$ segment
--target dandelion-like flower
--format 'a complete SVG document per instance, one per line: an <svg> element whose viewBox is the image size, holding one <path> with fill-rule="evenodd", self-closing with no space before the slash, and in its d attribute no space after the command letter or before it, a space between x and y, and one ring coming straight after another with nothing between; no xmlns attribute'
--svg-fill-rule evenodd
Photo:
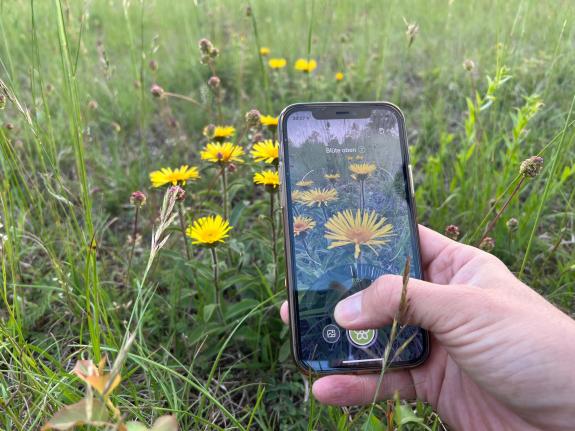
<svg viewBox="0 0 575 431"><path fill-rule="evenodd" d="M307 231L312 229L316 226L316 222L312 218L303 216L296 216L293 220L293 227L295 236L299 236L299 234L303 234L307 233Z"/></svg>
<svg viewBox="0 0 575 431"><path fill-rule="evenodd" d="M266 47L261 47L259 51L261 56L265 56L269 55L271 51L270 48Z"/></svg>
<svg viewBox="0 0 575 431"><path fill-rule="evenodd" d="M354 174L355 178L359 181L364 180L376 170L376 165L368 163L357 163L353 164L350 164L348 168Z"/></svg>
<svg viewBox="0 0 575 431"><path fill-rule="evenodd" d="M302 196L303 203L308 206L327 206L327 204L338 199L338 194L336 188L315 188L304 192Z"/></svg>
<svg viewBox="0 0 575 431"><path fill-rule="evenodd" d="M299 71L306 73L310 73L317 68L317 62L313 59L308 60L303 58L299 58L295 63L294 68Z"/></svg>
<svg viewBox="0 0 575 431"><path fill-rule="evenodd" d="M153 187L160 187L169 184L174 185L180 185L184 186L188 181L196 180L200 177L199 172L197 167L190 167L187 165L183 165L179 168L174 169L170 168L164 168L150 173L149 177Z"/></svg>
<svg viewBox="0 0 575 431"><path fill-rule="evenodd" d="M340 174L338 173L335 173L331 174L326 174L325 173L324 178L329 181L333 184L339 180L340 178Z"/></svg>
<svg viewBox="0 0 575 431"><path fill-rule="evenodd" d="M265 170L254 174L253 180L255 184L264 185L270 191L275 191L280 183L279 175L277 171L271 170Z"/></svg>
<svg viewBox="0 0 575 431"><path fill-rule="evenodd" d="M304 192L300 190L293 190L291 194L292 201L298 203L304 203L303 198Z"/></svg>
<svg viewBox="0 0 575 431"><path fill-rule="evenodd" d="M271 164L277 164L279 155L279 141L266 140L265 141L259 142L255 144L251 152L252 156L256 162L263 162Z"/></svg>
<svg viewBox="0 0 575 431"><path fill-rule="evenodd" d="M338 81L338 82L343 80L344 78L344 74L341 72L337 72L335 75L335 80Z"/></svg>
<svg viewBox="0 0 575 431"><path fill-rule="evenodd" d="M272 69L276 70L284 68L287 64L287 60L284 58L270 58L268 62L269 67Z"/></svg>
<svg viewBox="0 0 575 431"><path fill-rule="evenodd" d="M328 220L325 225L326 231L325 238L330 241L328 249L350 245L354 245L354 256L357 260L360 254L362 246L366 246L376 253L376 247L384 245L388 242L389 237L393 235L393 225L387 222L385 217L379 218L375 211L369 211L363 212L358 209L355 214L350 210L345 210L337 213Z"/></svg>
<svg viewBox="0 0 575 431"><path fill-rule="evenodd" d="M242 163L243 159L240 157L245 154L243 148L230 142L226 142L222 143L218 142L211 142L213 143L208 143L200 153L201 159L206 160L213 163L228 164L232 162Z"/></svg>
<svg viewBox="0 0 575 431"><path fill-rule="evenodd" d="M268 127L273 128L277 127L278 123L278 117L276 117L269 115L263 115L260 117L260 121L263 126L267 126Z"/></svg>
<svg viewBox="0 0 575 431"><path fill-rule="evenodd" d="M301 180L297 182L296 181L296 186L304 188L312 186L314 184L313 180Z"/></svg>
<svg viewBox="0 0 575 431"><path fill-rule="evenodd" d="M234 136L236 129L232 126L218 126L208 125L203 129L203 133L207 138L212 139L219 142L223 142L226 139Z"/></svg>
<svg viewBox="0 0 575 431"><path fill-rule="evenodd" d="M219 215L214 216L209 216L200 218L194 221L186 230L186 235L192 239L192 244L212 247L224 242L224 239L228 237L228 232L233 228L229 224L229 222Z"/></svg>

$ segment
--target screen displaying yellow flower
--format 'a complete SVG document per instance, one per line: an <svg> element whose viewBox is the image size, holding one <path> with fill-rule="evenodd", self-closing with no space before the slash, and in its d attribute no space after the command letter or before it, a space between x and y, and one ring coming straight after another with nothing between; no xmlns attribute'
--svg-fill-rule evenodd
<svg viewBox="0 0 575 431"><path fill-rule="evenodd" d="M317 62L313 59L308 60L301 58L296 61L294 66L296 70L307 73L311 72L317 68Z"/></svg>
<svg viewBox="0 0 575 431"><path fill-rule="evenodd" d="M197 179L200 177L198 168L194 167L190 167L187 165L183 165L179 168L174 169L168 168L162 168L149 174L149 177L153 187L160 187L168 184L175 185L185 185L187 181L192 181Z"/></svg>
<svg viewBox="0 0 575 431"><path fill-rule="evenodd" d="M315 188L304 192L302 198L303 202L308 206L325 206L329 203L333 201L337 200L338 196L337 190L333 188Z"/></svg>
<svg viewBox="0 0 575 431"><path fill-rule="evenodd" d="M385 217L379 218L375 211L365 211L362 213L358 208L355 213L348 209L337 213L328 220L325 225L326 231L325 238L330 241L328 249L349 245L353 245L355 249L354 254L356 260L359 256L361 251L361 246L366 246L375 252L377 252L375 248L386 244L392 234L393 226L387 222Z"/></svg>
<svg viewBox="0 0 575 431"><path fill-rule="evenodd" d="M213 143L208 143L200 153L201 159L214 163L226 164L231 162L242 163L243 159L240 157L245 154L243 148L228 142L221 143L217 142L211 142Z"/></svg>
<svg viewBox="0 0 575 431"><path fill-rule="evenodd" d="M316 222L312 218L303 216L296 216L293 220L293 225L294 235L298 237L300 233L305 233L309 230L313 229L316 225Z"/></svg>
<svg viewBox="0 0 575 431"><path fill-rule="evenodd" d="M356 180L363 180L365 179L374 172L375 172L377 168L375 164L365 163L356 163L349 165L349 169L355 176Z"/></svg>
<svg viewBox="0 0 575 431"><path fill-rule="evenodd" d="M313 185L314 184L313 180L301 180L296 183L296 186L306 188L304 187L309 187Z"/></svg>
<svg viewBox="0 0 575 431"><path fill-rule="evenodd" d="M277 171L269 170L265 170L254 174L253 180L255 184L263 185L274 188L274 189L278 187L280 183L279 175Z"/></svg>
<svg viewBox="0 0 575 431"><path fill-rule="evenodd" d="M292 201L298 203L303 203L303 198L304 192L300 190L295 190L291 192Z"/></svg>
<svg viewBox="0 0 575 431"><path fill-rule="evenodd" d="M281 69L287 66L287 62L285 58L270 58L268 62L269 67L272 69Z"/></svg>
<svg viewBox="0 0 575 431"><path fill-rule="evenodd" d="M336 181L340 178L340 174L336 173L334 174L326 174L325 173L324 178L331 182L335 182Z"/></svg>
<svg viewBox="0 0 575 431"><path fill-rule="evenodd" d="M255 144L251 152L252 156L256 162L263 162L271 164L277 164L278 160L279 152L279 142L270 140L264 140L266 141L259 142Z"/></svg>
<svg viewBox="0 0 575 431"><path fill-rule="evenodd" d="M263 126L272 127L276 127L278 124L278 117L276 117L269 115L261 115L260 117L260 121Z"/></svg>
<svg viewBox="0 0 575 431"><path fill-rule="evenodd" d="M194 221L186 230L186 235L193 239L192 244L200 245L213 246L217 245L219 243L223 243L225 238L229 237L228 233L232 228L227 220L218 215L214 216L209 216L200 218Z"/></svg>

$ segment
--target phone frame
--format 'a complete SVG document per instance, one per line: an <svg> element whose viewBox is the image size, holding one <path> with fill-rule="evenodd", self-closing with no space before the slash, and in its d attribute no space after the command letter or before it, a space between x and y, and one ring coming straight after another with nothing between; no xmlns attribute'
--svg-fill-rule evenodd
<svg viewBox="0 0 575 431"><path fill-rule="evenodd" d="M286 278L285 282L288 295L291 343L291 351L294 362L300 371L308 375L351 374L365 374L379 372L382 366L356 367L344 367L340 369L326 370L317 370L310 367L299 357L300 345L299 327L295 311L298 306L297 293L294 282L295 276L294 272L295 264L291 234L291 210L288 206L287 192L289 187L286 174L288 168L285 163L288 158L287 132L285 122L290 114L300 111L311 111L324 108L328 109L340 107L349 111L371 109L387 109L393 112L397 120L402 157L402 164L404 176L407 180L406 191L411 228L414 233L412 237L415 247L422 278L424 278L423 267L421 258L416 209L414 195L414 188L405 127L405 118L401 110L394 104L387 102L316 102L312 103L298 103L287 106L279 115L278 128L278 139L280 143L279 162L280 186L280 204L282 211L285 251ZM388 369L404 369L418 367L428 358L430 351L430 341L428 331L421 329L423 336L423 342L424 350L419 360L397 362L390 365Z"/></svg>

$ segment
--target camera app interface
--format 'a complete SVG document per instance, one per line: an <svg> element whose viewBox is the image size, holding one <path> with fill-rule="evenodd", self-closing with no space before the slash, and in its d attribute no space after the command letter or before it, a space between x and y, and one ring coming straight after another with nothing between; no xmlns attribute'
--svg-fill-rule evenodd
<svg viewBox="0 0 575 431"><path fill-rule="evenodd" d="M351 331L338 326L333 316L335 305L342 299L367 287L382 274L402 274L407 257L411 255L411 277L420 277L419 259L413 237L407 191L408 184L404 168L399 128L395 111L378 108L367 118L339 119L315 119L310 110L291 113L286 121L288 145L286 163L289 163L287 182L288 205L290 209L291 231L295 286L297 293L300 347L300 358L314 370L328 370L341 367L378 366L389 340L390 327ZM391 355L396 363L417 360L423 351L424 336L417 327L405 327L394 341L392 348L396 350L411 336L416 336L399 355Z"/></svg>

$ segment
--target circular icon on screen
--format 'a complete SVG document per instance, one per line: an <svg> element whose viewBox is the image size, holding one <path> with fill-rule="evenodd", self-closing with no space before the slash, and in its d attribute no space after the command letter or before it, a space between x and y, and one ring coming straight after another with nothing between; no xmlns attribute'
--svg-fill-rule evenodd
<svg viewBox="0 0 575 431"><path fill-rule="evenodd" d="M340 336L340 330L336 325L332 324L328 324L323 328L322 335L324 339L327 343L335 343L339 340Z"/></svg>
<svg viewBox="0 0 575 431"><path fill-rule="evenodd" d="M375 341L377 337L377 330L371 329L365 330L348 330L347 335L348 339L352 345L361 348L366 348L372 345Z"/></svg>

